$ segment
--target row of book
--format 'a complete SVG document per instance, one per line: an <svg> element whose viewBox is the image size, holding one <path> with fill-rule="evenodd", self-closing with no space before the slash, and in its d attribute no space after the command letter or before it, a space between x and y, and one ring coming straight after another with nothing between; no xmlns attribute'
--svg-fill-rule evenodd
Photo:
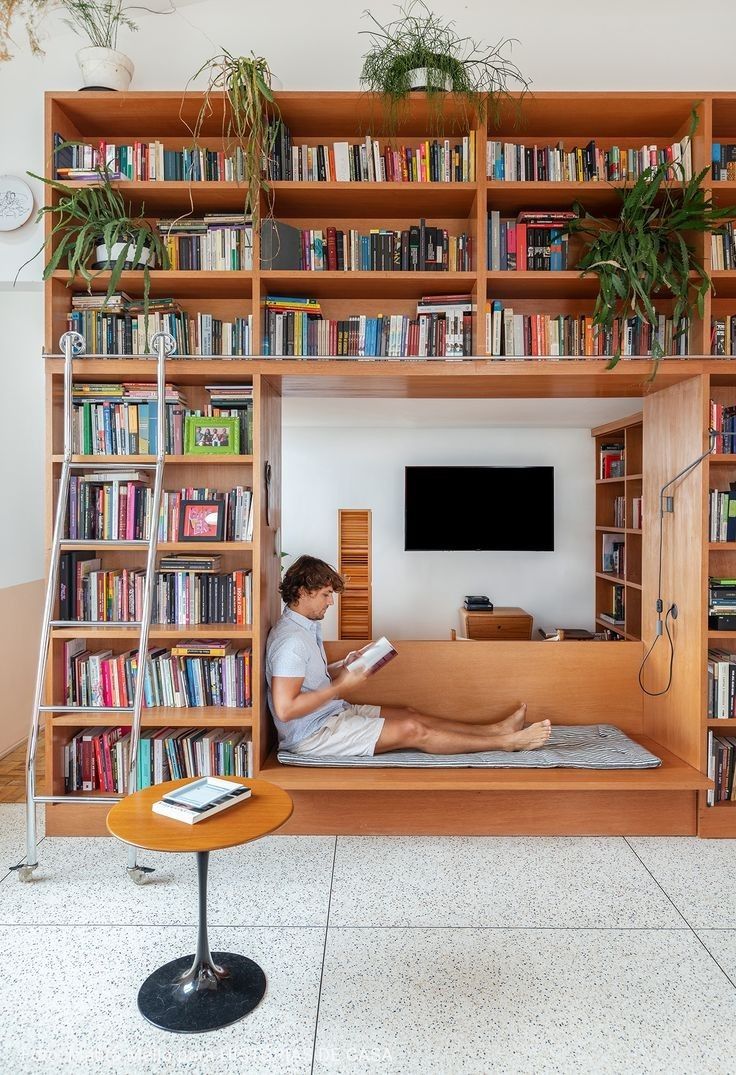
<svg viewBox="0 0 736 1075"><path fill-rule="evenodd" d="M249 731L219 728L180 729L169 727L160 729L146 729L141 732L136 761L136 788L140 789L170 780L203 776L232 776L251 777L253 773L252 743ZM130 763L131 731L129 726L87 730L77 733L64 748L64 786L66 792L99 791L127 794Z"/></svg>
<svg viewBox="0 0 736 1075"><path fill-rule="evenodd" d="M376 228L365 234L356 229L343 230L331 226L324 229L300 229L279 221L264 221L262 229L261 266L265 270L313 271L472 271L472 239L466 232L452 237L445 228L429 226L423 218L419 223L403 230Z"/></svg>
<svg viewBox="0 0 736 1075"><path fill-rule="evenodd" d="M736 229L732 220L717 231L711 233L711 270L733 270L736 266Z"/></svg>
<svg viewBox="0 0 736 1075"><path fill-rule="evenodd" d="M736 802L736 736L721 736L710 730L708 736L708 743L709 765L708 775L715 782L715 787L707 792L707 804L711 806L726 802Z"/></svg>
<svg viewBox="0 0 736 1075"><path fill-rule="evenodd" d="M156 624L195 626L210 624L224 624L243 626L252 623L252 575L250 571L240 570L222 573L192 570L187 566L186 570L160 570L156 572L151 621ZM60 604L69 613L63 619L98 623L115 622L136 623L141 621L146 571L126 568L103 569L99 557L73 560L67 571L68 583L59 586Z"/></svg>
<svg viewBox="0 0 736 1075"><path fill-rule="evenodd" d="M568 146L561 142L556 145L541 146L489 140L486 146L486 176L495 181L517 181L574 182L635 180L648 168L667 162L673 165L672 175L682 174L685 179L692 179L692 155L690 137L665 146L644 145L639 148L612 146L603 149L593 139L584 146Z"/></svg>
<svg viewBox="0 0 736 1075"><path fill-rule="evenodd" d="M190 708L212 706L227 708L249 708L252 698L252 656L249 647L236 651L230 642L195 641L182 643L171 649L153 647L149 651L143 688L145 708L169 707L174 708ZM64 643L64 693L66 705L84 708L115 707L131 707L133 703L138 665L138 649L116 654L109 650L89 651L83 638ZM221 655L196 655L201 649Z"/></svg>
<svg viewBox="0 0 736 1075"><path fill-rule="evenodd" d="M354 316L339 320L323 319L318 300L282 299L271 297L266 300L263 351L265 356L287 356L306 357L329 356L366 358L443 357L454 358L472 354L472 297L468 295L452 296L424 296L418 304L416 320L404 315Z"/></svg>
<svg viewBox="0 0 736 1075"><path fill-rule="evenodd" d="M708 625L710 631L736 631L736 578L709 577L708 584Z"/></svg>
<svg viewBox="0 0 736 1075"><path fill-rule="evenodd" d="M360 142L338 141L313 145L294 144L289 127L275 120L276 128L273 150L267 161L267 178L273 180L290 180L302 182L469 182L475 178L475 132L471 130L469 134L455 140L435 138L415 141L413 145L396 145L395 140L381 140L368 135Z"/></svg>
<svg viewBox="0 0 736 1075"><path fill-rule="evenodd" d="M611 586L611 598L609 611L603 610L599 610L598 615L598 619L616 628L625 626L625 589L624 585L618 583Z"/></svg>
<svg viewBox="0 0 736 1075"><path fill-rule="evenodd" d="M174 338L176 345L175 355L177 359L223 357L221 358L250 357L253 353L253 320L252 313L227 322L207 313L189 314L174 302L161 306L158 300L154 300L147 316L141 311L108 312L104 310L72 311L68 316L66 327L83 335L87 355L116 356L142 356L151 354L150 341L157 332L166 332Z"/></svg>
<svg viewBox="0 0 736 1075"><path fill-rule="evenodd" d="M626 497L622 495L614 497L613 504L613 521L612 526L623 529L627 527L637 530L642 529L642 497L631 497L631 517L629 521L627 518L626 505Z"/></svg>
<svg viewBox="0 0 736 1075"><path fill-rule="evenodd" d="M109 474L93 472L70 476L68 505L64 535L71 540L149 540L154 490L148 484L151 472L132 470ZM190 487L163 491L157 529L158 542L190 541L197 536L190 515L197 519L202 515L183 510L204 501L222 503L222 525L217 525L217 535L213 537L209 531L199 536L203 539L243 542L253 540L252 490L243 486L237 486L225 493L215 489Z"/></svg>
<svg viewBox="0 0 736 1075"><path fill-rule="evenodd" d="M622 478L625 473L625 444L619 440L603 442L599 447L598 458L599 463L598 474L599 479Z"/></svg>
<svg viewBox="0 0 736 1075"><path fill-rule="evenodd" d="M502 219L498 210L491 210L488 215L487 230L487 263L490 271L561 271L567 269L568 257L568 237L564 229L576 215L573 211L524 211L519 213L515 219Z"/></svg>
<svg viewBox="0 0 736 1075"><path fill-rule="evenodd" d="M102 140L92 143L68 145L58 148L65 139L57 132L54 136L55 150L56 178L60 180L79 181L99 181L101 171L110 177L134 181L243 181L247 175L246 161L241 147L235 145L231 154L196 146L185 146L180 150L168 149L159 139L149 142L113 143Z"/></svg>
<svg viewBox="0 0 736 1075"><path fill-rule="evenodd" d="M714 181L731 181L736 180L736 144L730 143L714 143L712 145L712 163L711 176Z"/></svg>
<svg viewBox="0 0 736 1075"><path fill-rule="evenodd" d="M509 358L524 357L609 357L619 354L623 357L646 357L658 353L681 357L688 354L688 333L686 324L678 331L671 317L659 314L656 329L640 318L616 318L609 330L595 325L592 314L518 313L499 299L486 303L486 352L493 357Z"/></svg>
<svg viewBox="0 0 736 1075"><path fill-rule="evenodd" d="M736 719L736 654L716 648L710 648L707 655L707 719L711 720L720 719Z"/></svg>
<svg viewBox="0 0 736 1075"><path fill-rule="evenodd" d="M736 355L736 315L729 315L722 317L711 318L711 353L716 357L731 357Z"/></svg>
<svg viewBox="0 0 736 1075"><path fill-rule="evenodd" d="M121 392L124 385L87 385L87 395L77 394L76 384L72 417L72 444L74 453L88 455L122 455L155 454L158 446L158 405L154 398L141 398L135 389ZM180 455L186 452L203 452L216 447L230 454L251 454L253 441L253 417L252 400L225 394L218 397L211 392L212 403L201 411L184 408L167 389L165 443L165 452Z"/></svg>
<svg viewBox="0 0 736 1075"><path fill-rule="evenodd" d="M728 491L713 489L709 490L709 542L736 542L736 482L730 482Z"/></svg>
<svg viewBox="0 0 736 1075"><path fill-rule="evenodd" d="M205 214L202 218L180 217L171 220L159 219L157 226L163 238L170 269L176 271L247 271L253 270L253 245L252 222L240 213L219 213Z"/></svg>
<svg viewBox="0 0 736 1075"><path fill-rule="evenodd" d="M714 454L736 454L736 406L724 404L716 400L711 400L709 408L710 429L721 435L714 436Z"/></svg>

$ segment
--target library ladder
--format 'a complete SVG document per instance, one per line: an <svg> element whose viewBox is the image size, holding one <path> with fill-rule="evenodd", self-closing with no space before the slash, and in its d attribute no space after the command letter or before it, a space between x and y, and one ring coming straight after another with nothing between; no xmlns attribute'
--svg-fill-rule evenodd
<svg viewBox="0 0 736 1075"><path fill-rule="evenodd" d="M91 463L73 461L72 413L73 409L73 361L84 353L86 343L78 332L65 332L60 341L64 357L64 453L58 492L43 615L37 672L26 759L26 861L12 867L22 881L30 881L38 864L35 805L65 803L114 804L124 796L117 794L88 796L62 795L37 795L35 784L35 766L41 715L72 714L126 717L131 727L127 793L135 792L137 780L137 760L153 597L160 508L162 495L166 436L166 358L175 352L176 343L168 333L155 333L151 342L156 355L158 436L155 463L135 464L135 470L150 470L155 472L148 540L109 540L69 541L63 537L69 499L71 472L88 470ZM59 579L60 556L65 546L70 545L94 548L115 548L148 547L140 622L104 622L107 627L135 627L139 629L137 666L133 704L125 707L106 706L98 707L43 704L52 628L93 628L101 625L97 621L61 620L52 618ZM128 874L137 883L141 883L152 869L137 865L135 848L130 847L128 859ZM107 475L114 481L115 474L131 468L131 464L117 461L95 465L95 472Z"/></svg>

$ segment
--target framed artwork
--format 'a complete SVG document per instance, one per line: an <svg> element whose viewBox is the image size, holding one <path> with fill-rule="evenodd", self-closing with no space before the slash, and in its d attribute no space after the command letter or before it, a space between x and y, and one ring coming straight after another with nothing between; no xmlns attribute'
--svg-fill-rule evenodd
<svg viewBox="0 0 736 1075"><path fill-rule="evenodd" d="M180 506L178 540L182 542L213 541L223 541L225 526L225 502L221 500L183 500Z"/></svg>
<svg viewBox="0 0 736 1075"><path fill-rule="evenodd" d="M33 211L34 204L31 190L27 183L19 177L11 175L0 175L0 231L12 231L22 226L30 217Z"/></svg>
<svg viewBox="0 0 736 1075"><path fill-rule="evenodd" d="M186 417L185 428L185 441L184 448L186 454L200 455L213 454L239 454L239 419L227 417L204 417L191 415Z"/></svg>

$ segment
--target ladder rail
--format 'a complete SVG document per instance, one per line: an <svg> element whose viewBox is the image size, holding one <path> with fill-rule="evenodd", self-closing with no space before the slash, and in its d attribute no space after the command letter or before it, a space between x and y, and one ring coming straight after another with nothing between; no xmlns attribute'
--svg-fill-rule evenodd
<svg viewBox="0 0 736 1075"><path fill-rule="evenodd" d="M166 449L166 403L165 364L167 356L175 350L175 342L169 334L159 332L154 335L151 341L157 355L157 451L148 545L140 623L140 632L133 704L133 718L131 732L127 794L131 794L137 790L137 764L145 680L149 662L148 648L152 611L160 509L163 490L163 477Z"/></svg>
<svg viewBox="0 0 736 1075"><path fill-rule="evenodd" d="M60 344L64 357L64 440L63 459L56 506L45 597L33 705L26 755L26 876L37 864L36 803L78 803L111 804L120 800L123 795L84 797L69 795L37 795L35 771L41 713L57 710L44 703L53 616L60 571L60 551L64 543L63 532L68 503L71 470L80 468L73 461L73 359L85 353L85 340L78 332L63 333ZM176 351L175 339L167 333L156 333L151 342L156 351L158 435L150 534L147 544L146 570L140 623L135 622L128 625L140 628L137 670L132 710L131 737L127 794L135 792L137 783L137 762L152 610L160 508L163 491L166 435L165 359ZM114 712L117 707L90 708L90 712ZM135 868L135 849L131 848L128 868ZM79 707L60 706L57 711L73 711Z"/></svg>
<svg viewBox="0 0 736 1075"><path fill-rule="evenodd" d="M55 514L49 569L44 604L32 714L26 754L26 865L31 867L37 864L35 761L37 752L40 719L48 661L51 623L59 573L58 549L61 542L67 503L72 452L72 410L73 358L84 353L86 343L80 333L66 331L61 338L60 343L64 353L64 441L63 460Z"/></svg>

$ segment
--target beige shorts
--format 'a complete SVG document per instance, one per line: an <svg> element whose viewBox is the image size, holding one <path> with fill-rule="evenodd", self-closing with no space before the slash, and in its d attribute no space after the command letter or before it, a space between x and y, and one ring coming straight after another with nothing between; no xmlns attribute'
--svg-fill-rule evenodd
<svg viewBox="0 0 736 1075"><path fill-rule="evenodd" d="M350 705L341 712L330 717L320 729L291 748L293 753L300 754L339 756L372 756L384 725L384 719L380 715L380 706L370 705Z"/></svg>

